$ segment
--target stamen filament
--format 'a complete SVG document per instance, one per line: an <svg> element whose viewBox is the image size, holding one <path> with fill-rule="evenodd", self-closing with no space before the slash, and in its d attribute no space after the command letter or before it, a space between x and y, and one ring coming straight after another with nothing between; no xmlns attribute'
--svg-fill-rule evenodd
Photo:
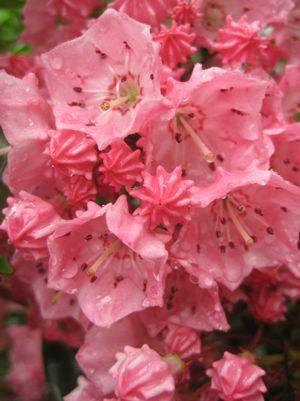
<svg viewBox="0 0 300 401"><path fill-rule="evenodd" d="M103 263L120 247L121 243L119 239L115 239L111 244L111 245L106 248L101 254L98 258L93 264L87 271L87 275L90 276L94 276L101 265Z"/></svg>
<svg viewBox="0 0 300 401"><path fill-rule="evenodd" d="M241 236L247 245L252 245L254 242L253 238L251 237L245 229L240 222L233 209L230 203L230 199L226 199L225 202L226 207L229 215L234 225L238 232Z"/></svg>
<svg viewBox="0 0 300 401"><path fill-rule="evenodd" d="M100 104L100 106L101 110L106 111L115 107L118 107L126 103L131 99L130 95L126 95L128 96L122 96L111 101L105 101Z"/></svg>
<svg viewBox="0 0 300 401"><path fill-rule="evenodd" d="M194 130L186 120L182 117L180 117L179 120L180 122L191 137L202 153L205 159L208 163L212 163L214 161L214 157L213 153L204 143Z"/></svg>
<svg viewBox="0 0 300 401"><path fill-rule="evenodd" d="M10 146L8 146L6 147L0 148L0 156L6 155L9 151L10 150Z"/></svg>
<svg viewBox="0 0 300 401"><path fill-rule="evenodd" d="M61 291L56 291L53 295L51 299L51 304L54 305L57 303L60 298L62 294Z"/></svg>

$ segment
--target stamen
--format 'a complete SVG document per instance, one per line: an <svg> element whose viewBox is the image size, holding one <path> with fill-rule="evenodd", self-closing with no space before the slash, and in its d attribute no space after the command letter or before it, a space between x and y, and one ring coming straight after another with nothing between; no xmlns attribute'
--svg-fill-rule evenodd
<svg viewBox="0 0 300 401"><path fill-rule="evenodd" d="M180 122L186 130L191 137L202 153L205 159L208 163L212 163L214 161L214 157L213 153L204 143L198 135L185 119L181 116L179 119Z"/></svg>
<svg viewBox="0 0 300 401"><path fill-rule="evenodd" d="M52 297L51 300L51 304L54 305L57 303L61 296L62 295L61 291L56 291Z"/></svg>
<svg viewBox="0 0 300 401"><path fill-rule="evenodd" d="M129 101L130 101L131 97L130 93L129 95L117 98L117 99L110 101L105 101L100 104L100 106L99 106L102 111L106 111L113 108L121 106Z"/></svg>
<svg viewBox="0 0 300 401"><path fill-rule="evenodd" d="M247 245L252 245L254 242L253 238L252 238L244 228L240 222L233 209L230 203L230 201L229 199L225 199L225 204L229 215L234 225L238 232L242 237L246 244Z"/></svg>
<svg viewBox="0 0 300 401"><path fill-rule="evenodd" d="M0 156L6 155L9 151L10 150L10 146L8 146L6 147L0 148Z"/></svg>
<svg viewBox="0 0 300 401"><path fill-rule="evenodd" d="M111 255L115 253L116 250L120 247L121 243L119 239L115 239L111 244L110 246L109 246L105 249L104 250L99 257L87 271L87 275L90 276L94 276L96 273L98 269Z"/></svg>

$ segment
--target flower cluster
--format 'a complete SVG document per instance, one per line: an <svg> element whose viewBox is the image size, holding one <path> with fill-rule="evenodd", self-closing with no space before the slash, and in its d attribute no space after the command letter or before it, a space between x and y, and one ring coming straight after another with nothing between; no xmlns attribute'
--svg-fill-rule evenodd
<svg viewBox="0 0 300 401"><path fill-rule="evenodd" d="M285 320L286 300L300 300L300 35L299 24L300 2L296 0L115 0L108 5L96 0L73 1L55 0L28 0L24 12L25 30L20 38L32 47L31 57L6 55L0 59L0 121L7 143L0 151L8 157L3 179L10 191L1 226L1 243L8 243L8 253L14 273L10 279L15 293L27 299L31 324L9 330L13 368L7 379L22 401L39 401L44 391L44 376L41 359L41 337L78 347L77 360L85 376L80 378L76 389L66 397L66 401L116 400L121 401L170 401L186 397L192 377L190 366L198 362L208 383L198 393L198 400L261 401L266 390L263 380L264 372L251 352L213 354L202 348L200 337L215 330L226 331L230 328L227 318L237 302L243 301L256 321L269 324ZM25 362L34 360L24 371Z"/></svg>

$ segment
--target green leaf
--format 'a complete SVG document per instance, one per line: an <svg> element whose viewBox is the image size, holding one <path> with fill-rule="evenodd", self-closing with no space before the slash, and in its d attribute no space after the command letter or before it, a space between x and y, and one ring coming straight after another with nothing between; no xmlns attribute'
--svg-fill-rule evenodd
<svg viewBox="0 0 300 401"><path fill-rule="evenodd" d="M10 275L14 272L8 261L6 257L2 256L0 258L0 274L5 275Z"/></svg>

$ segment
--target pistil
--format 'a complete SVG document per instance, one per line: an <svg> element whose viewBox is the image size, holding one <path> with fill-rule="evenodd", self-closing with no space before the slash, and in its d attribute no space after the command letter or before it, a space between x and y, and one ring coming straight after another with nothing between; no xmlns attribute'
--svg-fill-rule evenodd
<svg viewBox="0 0 300 401"><path fill-rule="evenodd" d="M100 104L100 106L99 106L102 111L107 111L111 109L116 108L125 104L130 101L131 97L130 93L126 96L122 96L113 100L109 101L105 101Z"/></svg>

